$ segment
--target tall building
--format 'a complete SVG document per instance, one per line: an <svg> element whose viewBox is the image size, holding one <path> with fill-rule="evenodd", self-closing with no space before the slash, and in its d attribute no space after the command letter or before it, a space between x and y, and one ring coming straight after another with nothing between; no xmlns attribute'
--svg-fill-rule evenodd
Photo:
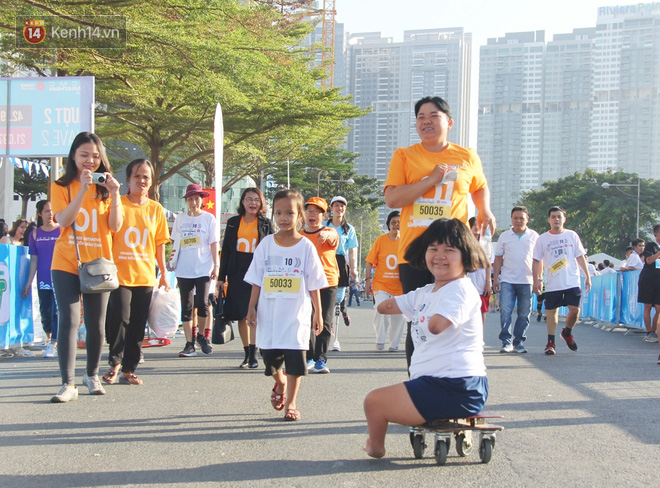
<svg viewBox="0 0 660 488"><path fill-rule="evenodd" d="M404 31L403 42L395 42L390 38L383 38L380 32L347 35L346 72L346 89L354 97L353 102L361 108L373 108L370 114L352 121L352 130L348 136L347 149L360 155L356 163L358 173L385 181L392 155L397 147L408 146L419 141L415 128L414 103L427 95L439 96L447 100L453 111L454 125L449 136L451 141L461 145L467 145L469 128L470 76L472 37L461 28Z"/></svg>
<svg viewBox="0 0 660 488"><path fill-rule="evenodd" d="M610 7L600 7L598 11L594 51L593 96L594 104L590 145L589 166L599 171L609 167L620 168L627 172L636 173L645 178L660 179L660 2Z"/></svg>
<svg viewBox="0 0 660 488"><path fill-rule="evenodd" d="M543 181L552 180L586 169L588 159L589 121L591 111L591 59L595 29L575 29L572 34L559 34L546 44L544 31L516 33L510 33L501 38L491 39L480 50L480 60L478 148L491 189L491 206L499 222L508 222L511 208L522 192L538 188Z"/></svg>
<svg viewBox="0 0 660 488"><path fill-rule="evenodd" d="M575 29L572 33L556 35L547 43L543 31L505 34L502 38L490 39L480 49L478 151L482 159L491 190L493 211L499 222L508 222L511 208L524 191L539 188L544 181L555 180L589 168L599 171L618 168L645 178L660 179L660 2L598 8L596 27Z"/></svg>

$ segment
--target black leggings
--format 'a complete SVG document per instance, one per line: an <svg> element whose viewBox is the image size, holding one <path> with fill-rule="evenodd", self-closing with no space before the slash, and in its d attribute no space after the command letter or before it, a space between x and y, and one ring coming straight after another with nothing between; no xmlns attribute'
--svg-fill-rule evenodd
<svg viewBox="0 0 660 488"><path fill-rule="evenodd" d="M112 368L122 363L122 373L134 373L139 363L141 349L153 291L153 287L129 287L121 286L111 293L106 318L106 324L105 328L107 340L109 347L109 363Z"/></svg>
<svg viewBox="0 0 660 488"><path fill-rule="evenodd" d="M58 360L63 384L75 385L75 367L77 340L77 333L80 322L81 299L80 282L77 274L52 269L51 274L58 310ZM87 359L86 372L89 377L98 375L104 337L104 328L106 313L110 292L96 294L83 294L82 299L84 322L86 329L86 343Z"/></svg>
<svg viewBox="0 0 660 488"><path fill-rule="evenodd" d="M404 295L421 287L434 282L434 276L427 270L421 270L414 268L407 263L399 264L399 273ZM407 322L407 332L405 348L408 367L410 366L411 358L414 351L414 346L411 334L411 322Z"/></svg>
<svg viewBox="0 0 660 488"><path fill-rule="evenodd" d="M320 295L322 307L321 315L323 323L323 328L319 336L315 335L312 321L312 329L310 339L310 348L307 354L307 360L313 359L315 361L321 359L327 362L327 353L329 346L331 335L332 324L338 287L334 286L320 290Z"/></svg>
<svg viewBox="0 0 660 488"><path fill-rule="evenodd" d="M207 299L209 293L210 279L209 275L198 278L176 278L180 292L182 312L182 322L188 322L192 320L193 305L197 310L198 317L207 317L209 308ZM193 304L193 288L195 291Z"/></svg>

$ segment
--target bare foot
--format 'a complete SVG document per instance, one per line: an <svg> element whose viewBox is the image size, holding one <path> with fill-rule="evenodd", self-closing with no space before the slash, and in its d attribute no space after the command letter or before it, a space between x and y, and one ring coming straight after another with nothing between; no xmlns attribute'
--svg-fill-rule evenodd
<svg viewBox="0 0 660 488"><path fill-rule="evenodd" d="M385 453L385 449L383 448L379 450L380 449L375 449L371 444L371 440L368 438L366 442L366 446L362 449L371 457L376 458L380 458L384 457Z"/></svg>

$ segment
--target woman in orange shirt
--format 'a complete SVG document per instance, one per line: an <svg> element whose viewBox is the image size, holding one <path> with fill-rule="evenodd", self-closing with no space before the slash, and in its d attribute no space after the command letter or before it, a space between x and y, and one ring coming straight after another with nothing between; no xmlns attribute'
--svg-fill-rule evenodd
<svg viewBox="0 0 660 488"><path fill-rule="evenodd" d="M403 292L399 275L398 262L400 211L393 211L388 215L386 223L389 232L377 238L374 243L366 258L366 294L373 294L374 300L374 309L377 309L378 305L389 298L402 295ZM384 350L386 337L389 329L390 342L389 351L398 351L405 321L403 315L384 315L375 310L374 321L374 328L376 332L376 349ZM375 267L375 272L372 278L372 271Z"/></svg>
<svg viewBox="0 0 660 488"><path fill-rule="evenodd" d="M267 209L263 193L257 188L251 187L245 189L242 193L238 210L238 215L228 219L223 240L220 261L220 268L217 286L218 294L223 289L225 280L228 284L224 310L224 317L229 320L237 320L245 355L240 368L257 368L259 364L256 353L256 338L255 331L250 329L246 319L252 286L244 281L245 275L252 261L254 251L259 242L266 236L274 232L272 222L265 216Z"/></svg>
<svg viewBox="0 0 660 488"><path fill-rule="evenodd" d="M106 321L106 334L109 347L109 359L110 368L102 377L107 384L114 384L118 379L128 384L139 385L143 382L135 373L139 362L144 333L155 282L155 267L156 261L161 272L159 287L170 289L165 272L165 245L169 242L170 237L164 210L161 204L149 198L149 190L152 184L153 166L147 159L134 159L126 168L126 177L129 188L128 194L121 198L124 216L124 221L120 231L113 235L113 257L118 269L119 288L111 293ZM117 377L121 366L123 376Z"/></svg>
<svg viewBox="0 0 660 488"><path fill-rule="evenodd" d="M77 134L72 144L66 163L64 175L51 186L51 199L56 221L60 224L61 232L54 249L51 273L59 317L58 336L58 357L63 386L50 400L55 403L62 403L77 399L78 391L75 385L75 364L77 331L80 320L81 297L77 258L73 230L74 223L81 261L85 263L101 257L112 261L112 232L118 232L123 222L119 190L121 184L111 175L111 168L102 142L97 135L87 132ZM91 395L104 395L105 391L98 377L98 372L104 337L104 324L110 292L95 294L82 294L82 303L84 307L84 321L86 328L87 364L83 380ZM104 183L93 184L93 173L104 173Z"/></svg>

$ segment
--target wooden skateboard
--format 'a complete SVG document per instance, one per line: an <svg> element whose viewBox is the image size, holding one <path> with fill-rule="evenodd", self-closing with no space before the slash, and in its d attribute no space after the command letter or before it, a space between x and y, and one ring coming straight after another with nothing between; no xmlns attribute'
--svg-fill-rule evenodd
<svg viewBox="0 0 660 488"><path fill-rule="evenodd" d="M435 438L434 454L437 465L442 465L446 463L452 436L456 442L456 450L459 456L464 457L470 454L473 450L472 431L479 431L479 455L482 463L487 463L491 460L492 452L495 446L496 432L504 430L505 427L488 423L488 420L502 418L501 416L483 413L472 417L453 419L442 419L416 426L410 427L410 441L412 445L415 458L422 459L426 446L425 437L426 432L433 433Z"/></svg>

